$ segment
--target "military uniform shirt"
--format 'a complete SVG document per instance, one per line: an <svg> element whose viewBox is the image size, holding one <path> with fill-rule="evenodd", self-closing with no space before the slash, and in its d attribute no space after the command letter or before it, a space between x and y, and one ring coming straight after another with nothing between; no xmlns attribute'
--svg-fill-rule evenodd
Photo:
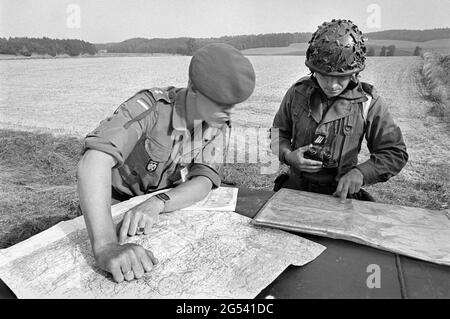
<svg viewBox="0 0 450 319"><path fill-rule="evenodd" d="M91 149L101 151L112 156L118 162L112 170L112 187L120 193L132 196L145 194L160 189L174 186L179 183L196 176L204 176L210 179L214 188L221 186L219 173L223 162L226 126L221 129L211 128L204 122L189 133L186 124L186 99L187 89L164 88L166 89L155 88L141 91L119 106L112 116L101 122L98 128L86 136L84 151Z"/></svg>
<svg viewBox="0 0 450 319"><path fill-rule="evenodd" d="M367 83L359 82L354 88L348 88L333 100L329 108L323 106L324 101L319 85L310 77L304 77L298 81L288 90L274 119L272 129L271 149L275 152L284 145L293 150L312 143L315 135L320 134L327 136L327 146L331 151L333 158L340 165L335 181L355 167L362 171L365 185L386 181L391 177L397 174L406 164L408 157L400 128L396 125L386 106L373 87ZM370 159L362 163L358 163L358 156L364 135L371 155ZM325 174L324 170L318 173L310 173L298 172L291 166L291 170L297 175L307 176L311 180L322 180L321 174ZM367 114L364 114L363 103L370 102ZM283 153L278 154L280 161L284 162ZM278 129L278 135L273 134L274 129Z"/></svg>

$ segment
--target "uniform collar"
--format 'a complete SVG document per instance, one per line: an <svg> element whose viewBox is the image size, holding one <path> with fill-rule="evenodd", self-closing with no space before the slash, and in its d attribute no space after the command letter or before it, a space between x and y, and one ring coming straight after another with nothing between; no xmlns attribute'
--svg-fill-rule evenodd
<svg viewBox="0 0 450 319"><path fill-rule="evenodd" d="M180 131L184 133L188 131L187 127L186 118L186 108L187 88L184 88L177 92L172 115L172 125L174 130Z"/></svg>
<svg viewBox="0 0 450 319"><path fill-rule="evenodd" d="M310 89L306 91L307 99L308 102L306 106L311 117L318 123L326 123L345 117L353 112L352 104L355 103L368 101L364 93L360 82L352 88L348 88L342 92L339 96L333 98L333 103L323 118L322 110L323 111L322 103L327 103L327 98L320 87L315 78L311 76L311 85Z"/></svg>
<svg viewBox="0 0 450 319"><path fill-rule="evenodd" d="M350 100L350 101L362 99L360 100L367 100L362 88L361 82L358 81L357 85L350 83L349 85L340 95L332 99L335 99L333 100L343 99ZM327 98L325 94L320 87L318 83L316 78L313 76L311 76L312 83L313 85L314 91L318 92L325 98ZM356 102L361 102L359 101L353 101Z"/></svg>
<svg viewBox="0 0 450 319"><path fill-rule="evenodd" d="M359 83L351 89L348 88L341 93L337 98L339 99L343 99L348 100L352 102L360 102L367 101L367 98L363 91L362 87L361 82L357 82Z"/></svg>

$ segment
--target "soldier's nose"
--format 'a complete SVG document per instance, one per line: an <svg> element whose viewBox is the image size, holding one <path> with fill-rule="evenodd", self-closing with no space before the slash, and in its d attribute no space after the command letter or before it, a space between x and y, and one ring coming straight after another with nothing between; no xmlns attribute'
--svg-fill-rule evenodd
<svg viewBox="0 0 450 319"><path fill-rule="evenodd" d="M340 88L339 81L336 79L332 78L331 80L330 78L329 84L328 82L330 88L333 90L336 90Z"/></svg>

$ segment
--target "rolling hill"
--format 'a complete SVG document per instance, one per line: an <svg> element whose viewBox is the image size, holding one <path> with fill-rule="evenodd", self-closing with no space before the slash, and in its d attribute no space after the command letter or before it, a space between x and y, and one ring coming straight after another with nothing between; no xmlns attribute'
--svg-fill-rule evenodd
<svg viewBox="0 0 450 319"><path fill-rule="evenodd" d="M423 49L431 50L446 53L450 53L450 38L444 39L439 39L421 42L398 40L374 40L369 38L366 44L367 44L368 48L373 47L377 56L378 56L383 46L395 45L396 49L395 56L408 56L413 55L416 45ZM305 55L308 47L308 43L293 43L286 47L274 47L254 48L240 51L246 55Z"/></svg>

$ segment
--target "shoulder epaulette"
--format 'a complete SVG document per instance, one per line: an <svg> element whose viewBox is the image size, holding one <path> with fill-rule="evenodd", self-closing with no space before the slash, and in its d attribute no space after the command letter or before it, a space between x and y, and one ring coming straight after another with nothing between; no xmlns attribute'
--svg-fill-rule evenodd
<svg viewBox="0 0 450 319"><path fill-rule="evenodd" d="M376 90L373 85L370 84L365 82L361 82L361 86L364 92L370 94L371 96L375 98L377 94L376 91Z"/></svg>
<svg viewBox="0 0 450 319"><path fill-rule="evenodd" d="M315 85L314 81L312 80L310 76L305 76L296 81L291 87L291 89L305 96L309 96L314 89Z"/></svg>
<svg viewBox="0 0 450 319"><path fill-rule="evenodd" d="M310 77L311 76L305 76L301 78L294 83L294 86L299 85L305 83L313 83Z"/></svg>
<svg viewBox="0 0 450 319"><path fill-rule="evenodd" d="M135 117L124 124L124 128L128 129L130 125L146 117L149 113L153 112L153 108L151 106L155 104L155 102L162 101L167 102L165 103L171 104L174 100L176 96L176 92L174 87L162 88L158 88L154 87L156 88L146 89L142 90L136 93L135 97L142 93L145 94L152 100L150 106L143 98L138 98L136 102L143 107L144 111Z"/></svg>
<svg viewBox="0 0 450 319"><path fill-rule="evenodd" d="M368 113L370 109L372 106L372 102L375 97L376 92L373 86L365 82L361 82L361 87L364 93L367 98L367 100L362 102L362 115L364 122L364 130L366 130Z"/></svg>
<svg viewBox="0 0 450 319"><path fill-rule="evenodd" d="M172 103L176 95L176 93L173 87L165 88L159 88L155 87L147 90L152 96L155 100L156 101L164 101L167 103Z"/></svg>

